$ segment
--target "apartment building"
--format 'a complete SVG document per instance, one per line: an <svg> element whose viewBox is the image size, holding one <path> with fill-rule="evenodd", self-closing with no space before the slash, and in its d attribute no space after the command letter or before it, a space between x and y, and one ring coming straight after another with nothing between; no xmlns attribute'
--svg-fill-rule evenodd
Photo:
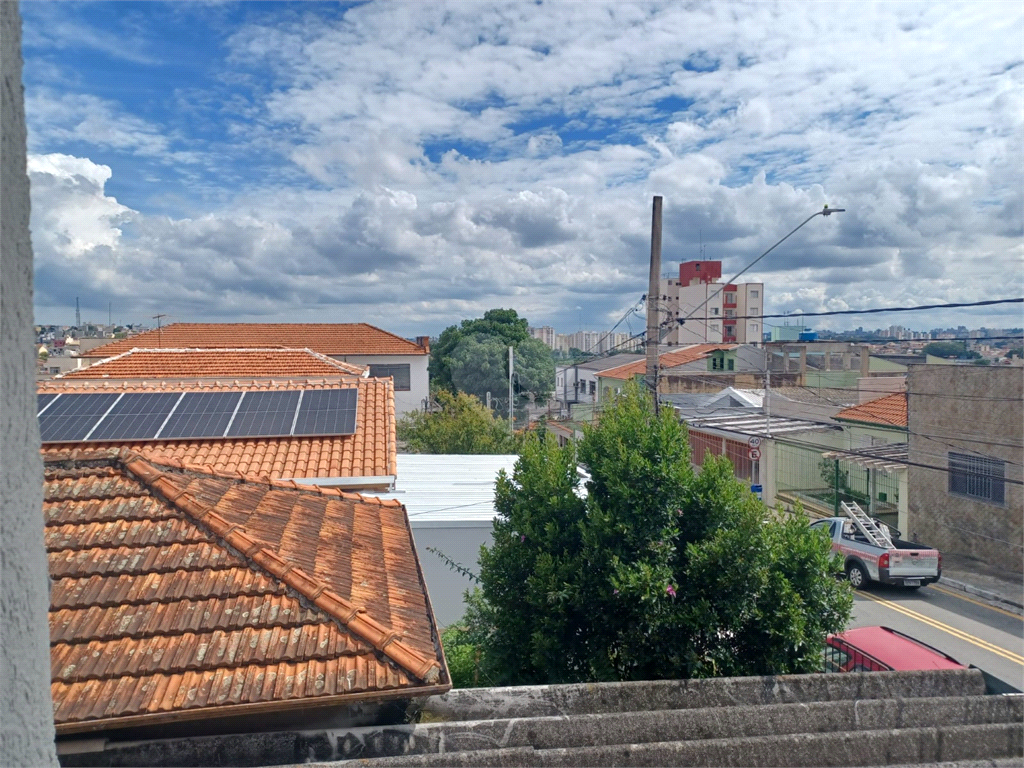
<svg viewBox="0 0 1024 768"><path fill-rule="evenodd" d="M762 322L760 318L764 305L764 287L762 283L721 284L722 261L688 261L680 264L678 278L662 279L660 301L663 320L669 320L661 344L668 346L681 346L703 343L733 343L759 345L762 339ZM683 323L676 322L691 312L695 315Z"/></svg>

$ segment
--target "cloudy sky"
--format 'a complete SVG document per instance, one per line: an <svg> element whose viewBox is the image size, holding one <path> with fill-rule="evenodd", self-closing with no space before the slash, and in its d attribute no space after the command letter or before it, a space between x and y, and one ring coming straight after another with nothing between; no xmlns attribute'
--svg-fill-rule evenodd
<svg viewBox="0 0 1024 768"><path fill-rule="evenodd" d="M140 323L161 312L170 320L367 321L407 336L429 333L493 307L509 307L563 332L606 329L647 290L651 196L664 195L664 271L703 252L733 274L826 202L849 212L815 219L758 265L749 278L766 282L766 312L792 312L981 300L1024 295L1024 11L1019 3L611 3L537 1L512 3L22 3L37 322L71 323L78 296L86 320ZM1022 325L1021 311L1001 308L820 320L817 327Z"/></svg>

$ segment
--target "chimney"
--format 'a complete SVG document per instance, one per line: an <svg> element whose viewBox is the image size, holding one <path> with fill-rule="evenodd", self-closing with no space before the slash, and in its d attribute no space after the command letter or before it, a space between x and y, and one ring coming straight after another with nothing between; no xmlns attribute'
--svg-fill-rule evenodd
<svg viewBox="0 0 1024 768"><path fill-rule="evenodd" d="M430 350L430 336L416 336L416 344L421 347L429 354Z"/></svg>

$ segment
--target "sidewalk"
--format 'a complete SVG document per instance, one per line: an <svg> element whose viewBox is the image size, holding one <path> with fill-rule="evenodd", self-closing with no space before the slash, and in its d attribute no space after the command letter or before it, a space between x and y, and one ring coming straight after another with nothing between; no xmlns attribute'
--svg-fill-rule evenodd
<svg viewBox="0 0 1024 768"><path fill-rule="evenodd" d="M938 584L965 592L1009 608L1015 612L1024 614L1024 575L997 568L979 560L962 555L942 553L942 576Z"/></svg>

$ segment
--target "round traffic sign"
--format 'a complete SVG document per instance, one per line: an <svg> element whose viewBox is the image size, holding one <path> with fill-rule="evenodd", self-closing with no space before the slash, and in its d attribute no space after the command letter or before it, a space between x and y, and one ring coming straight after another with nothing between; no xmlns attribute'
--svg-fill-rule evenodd
<svg viewBox="0 0 1024 768"><path fill-rule="evenodd" d="M758 448L761 444L761 438L757 436L751 436L748 440L748 446L751 448Z"/></svg>

